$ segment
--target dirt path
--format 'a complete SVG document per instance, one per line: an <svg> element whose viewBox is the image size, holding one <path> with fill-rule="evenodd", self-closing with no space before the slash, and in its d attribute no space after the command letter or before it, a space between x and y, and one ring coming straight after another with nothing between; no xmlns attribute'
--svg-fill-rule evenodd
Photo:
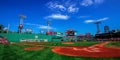
<svg viewBox="0 0 120 60"><path fill-rule="evenodd" d="M62 44L74 44L74 42L62 42Z"/></svg>
<svg viewBox="0 0 120 60"><path fill-rule="evenodd" d="M56 47L52 49L52 51L58 54L60 54L69 56L73 56L82 57L80 56L84 57L88 57L101 58L107 58L116 57L120 57L120 49L114 48L104 47L105 43L106 44L110 42L101 42L103 43L92 45L94 46L76 46L72 47L74 46L68 47ZM116 55L116 53L117 53L117 54Z"/></svg>
<svg viewBox="0 0 120 60"><path fill-rule="evenodd" d="M29 48L24 48L24 50L27 50L25 51L30 50L40 50L44 48L45 47L27 47Z"/></svg>
<svg viewBox="0 0 120 60"><path fill-rule="evenodd" d="M110 42L101 42L103 43L92 45L94 46L89 46L92 47L102 47Z"/></svg>

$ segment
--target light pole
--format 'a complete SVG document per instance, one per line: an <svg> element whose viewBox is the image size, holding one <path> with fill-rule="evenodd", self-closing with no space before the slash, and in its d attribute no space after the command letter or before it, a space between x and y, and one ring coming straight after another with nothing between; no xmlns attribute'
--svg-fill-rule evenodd
<svg viewBox="0 0 120 60"><path fill-rule="evenodd" d="M97 34L101 33L100 32L100 28L99 25L101 22L100 21L97 21L93 23L96 24L97 28Z"/></svg>
<svg viewBox="0 0 120 60"><path fill-rule="evenodd" d="M8 28L7 33L9 33L10 28L10 24L8 24Z"/></svg>
<svg viewBox="0 0 120 60"><path fill-rule="evenodd" d="M47 27L48 29L47 31L49 34L50 30L50 22L51 21L47 20Z"/></svg>
<svg viewBox="0 0 120 60"><path fill-rule="evenodd" d="M18 26L19 30L19 34L20 33L22 32L23 24L23 20L27 17L23 15L19 15L20 21L19 28Z"/></svg>

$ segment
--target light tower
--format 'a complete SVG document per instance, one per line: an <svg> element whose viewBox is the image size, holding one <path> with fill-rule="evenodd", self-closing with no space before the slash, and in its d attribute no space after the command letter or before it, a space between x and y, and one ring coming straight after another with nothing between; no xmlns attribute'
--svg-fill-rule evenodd
<svg viewBox="0 0 120 60"><path fill-rule="evenodd" d="M48 28L47 32L50 32L50 22L51 21L47 20L47 30Z"/></svg>
<svg viewBox="0 0 120 60"><path fill-rule="evenodd" d="M109 26L105 25L107 26L104 26L104 31L105 33L109 33Z"/></svg>
<svg viewBox="0 0 120 60"><path fill-rule="evenodd" d="M101 33L100 32L100 28L99 25L101 22L102 21L97 21L93 23L96 24L97 28L97 34Z"/></svg>
<svg viewBox="0 0 120 60"><path fill-rule="evenodd" d="M22 32L23 24L23 20L27 17L23 15L19 15L20 21L19 28L18 26L19 32L20 34Z"/></svg>
<svg viewBox="0 0 120 60"><path fill-rule="evenodd" d="M10 24L8 24L8 25L7 29L8 27L7 33L9 33L10 28Z"/></svg>

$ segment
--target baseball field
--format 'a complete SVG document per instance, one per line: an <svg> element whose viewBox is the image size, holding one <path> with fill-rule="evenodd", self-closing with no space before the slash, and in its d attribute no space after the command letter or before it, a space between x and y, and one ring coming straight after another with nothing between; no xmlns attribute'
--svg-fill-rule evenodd
<svg viewBox="0 0 120 60"><path fill-rule="evenodd" d="M71 47L69 48L76 46L91 46L96 45L102 42L73 42L75 43L71 42L63 42L65 43L61 42L46 42L42 43L38 42L40 43L31 42L29 43L23 42L21 43L12 43L7 45L1 44L0 45L0 60L119 60L120 58L120 54L115 52L115 54L119 54L118 55L117 57L112 56L114 57L108 57L110 58L106 57L101 58L103 57L101 57L97 58L99 57L95 58L97 57L92 57L76 56L71 56L64 54L59 54L59 52L57 53L52 50L55 49L57 47ZM104 45L106 46L103 47L115 48L119 49L120 48L120 44L119 44L120 42L110 42ZM119 51L120 53L120 50L116 50ZM107 54L109 55L112 53ZM70 49L66 50L69 51L69 50ZM99 54L97 51L98 55L99 55ZM80 53L79 51L78 53Z"/></svg>

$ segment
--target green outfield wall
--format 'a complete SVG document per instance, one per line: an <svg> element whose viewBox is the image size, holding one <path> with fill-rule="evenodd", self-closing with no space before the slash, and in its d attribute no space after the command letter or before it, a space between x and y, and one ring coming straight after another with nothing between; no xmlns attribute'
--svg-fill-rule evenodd
<svg viewBox="0 0 120 60"><path fill-rule="evenodd" d="M3 37L7 38L8 41L13 42L20 42L22 40L27 40L30 41L28 40L36 41L34 40L41 42L43 41L44 43L44 41L49 42L58 42L62 41L62 38L60 37L50 35L36 34L26 34L12 33L0 33L0 36L5 36Z"/></svg>

